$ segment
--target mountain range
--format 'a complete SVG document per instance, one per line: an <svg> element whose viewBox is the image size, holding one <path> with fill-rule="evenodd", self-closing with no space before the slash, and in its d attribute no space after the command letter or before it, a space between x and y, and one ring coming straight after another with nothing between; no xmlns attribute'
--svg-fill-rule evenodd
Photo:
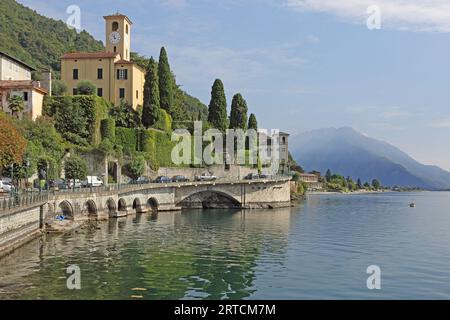
<svg viewBox="0 0 450 320"><path fill-rule="evenodd" d="M338 128L330 128L314 130L292 137L290 149L295 160L307 171L317 170L324 174L328 169L335 173L369 182L376 178L385 186L419 187L430 190L442 190L450 188L450 173L436 166L421 164L410 156L396 147L386 142L374 139L366 136L349 127Z"/></svg>

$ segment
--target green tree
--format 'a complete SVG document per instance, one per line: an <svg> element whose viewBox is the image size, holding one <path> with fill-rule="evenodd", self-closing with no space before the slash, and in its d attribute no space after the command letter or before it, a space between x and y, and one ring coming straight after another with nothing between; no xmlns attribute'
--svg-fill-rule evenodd
<svg viewBox="0 0 450 320"><path fill-rule="evenodd" d="M258 130L256 129L258 129L258 125L257 120L255 114L251 113L249 118L248 125L248 129Z"/></svg>
<svg viewBox="0 0 450 320"><path fill-rule="evenodd" d="M80 95L96 95L97 88L96 87L93 83L87 80L83 80L79 82L77 86L77 93Z"/></svg>
<svg viewBox="0 0 450 320"><path fill-rule="evenodd" d="M64 164L65 176L68 180L73 180L73 184L75 185L75 180L77 179L82 180L86 178L87 174L87 162L78 156L72 156L66 160Z"/></svg>
<svg viewBox="0 0 450 320"><path fill-rule="evenodd" d="M373 179L372 182L372 186L375 190L379 190L381 186L381 184L377 179Z"/></svg>
<svg viewBox="0 0 450 320"><path fill-rule="evenodd" d="M143 156L139 156L134 158L131 162L127 164L126 169L126 171L131 178L135 180L142 176L145 171L146 162Z"/></svg>
<svg viewBox="0 0 450 320"><path fill-rule="evenodd" d="M332 178L332 174L330 169L329 168L326 172L325 179L326 177L326 182L330 182Z"/></svg>
<svg viewBox="0 0 450 320"><path fill-rule="evenodd" d="M56 79L52 81L52 95L55 96L61 96L65 95L67 91L67 87L63 81L59 80Z"/></svg>
<svg viewBox="0 0 450 320"><path fill-rule="evenodd" d="M8 106L13 116L17 116L23 111L25 107L25 103L23 97L22 97L18 95L11 95L8 99Z"/></svg>
<svg viewBox="0 0 450 320"><path fill-rule="evenodd" d="M173 76L174 84L173 82L174 92L174 99L170 114L173 120L178 122L182 121L186 121L188 119L192 119L192 115L190 116L185 105L185 97L184 93L181 89L176 83L175 80L175 76Z"/></svg>
<svg viewBox="0 0 450 320"><path fill-rule="evenodd" d="M141 121L140 116L138 112L132 108L132 106L127 103L122 99L118 105L114 106L110 109L110 115L114 118L116 123L116 127L131 128L139 127L141 125Z"/></svg>
<svg viewBox="0 0 450 320"><path fill-rule="evenodd" d="M364 185L363 187L362 181L358 178L357 183L357 188L359 189L363 189Z"/></svg>
<svg viewBox="0 0 450 320"><path fill-rule="evenodd" d="M160 107L160 97L159 88L158 71L158 67L155 61L152 56L149 62L146 75L144 89L144 102L142 114L142 123L147 129L156 123L158 119L158 111Z"/></svg>
<svg viewBox="0 0 450 320"><path fill-rule="evenodd" d="M232 100L230 116L230 126L229 124L230 129L243 129L245 132L247 129L247 115L248 109L247 104L245 100L239 92L238 94L234 95L234 96Z"/></svg>
<svg viewBox="0 0 450 320"><path fill-rule="evenodd" d="M87 145L89 136L88 125L88 120L83 109L76 103L74 103L72 97L67 96L58 101L53 117L57 131L61 133L66 140L76 145Z"/></svg>
<svg viewBox="0 0 450 320"><path fill-rule="evenodd" d="M171 115L171 109L173 104L174 96L174 82L172 74L168 60L167 53L164 47L162 47L160 52L158 68L159 85L160 99L160 104L161 108L165 109Z"/></svg>
<svg viewBox="0 0 450 320"><path fill-rule="evenodd" d="M208 114L208 120L214 128L218 129L223 132L225 132L227 128L228 121L227 120L227 109L226 98L222 81L220 79L216 79L213 85L211 95L211 100L209 105Z"/></svg>
<svg viewBox="0 0 450 320"><path fill-rule="evenodd" d="M357 189L357 185L356 184L350 176L348 176L346 180L347 182L348 189L351 191L355 191Z"/></svg>

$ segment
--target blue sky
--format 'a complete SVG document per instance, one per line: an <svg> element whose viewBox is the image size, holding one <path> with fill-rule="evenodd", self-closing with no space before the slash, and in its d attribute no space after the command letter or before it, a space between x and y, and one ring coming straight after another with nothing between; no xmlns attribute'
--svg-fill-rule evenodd
<svg viewBox="0 0 450 320"><path fill-rule="evenodd" d="M58 19L67 20L66 7L76 3L81 9L82 27L104 42L104 24L102 16L119 11L129 16L134 23L132 34L132 50L148 56L158 56L160 47L165 46L178 81L186 91L201 99L205 104L209 103L211 86L215 78L223 79L229 104L234 93L241 92L247 101L250 111L256 113L260 126L266 128L278 128L293 134L324 127L350 126L369 136L390 142L425 164L436 164L450 171L450 1L438 0L225 0L132 0L125 1L85 0L18 0L40 13ZM381 30L369 30L366 25L367 7L376 3L381 11Z"/></svg>

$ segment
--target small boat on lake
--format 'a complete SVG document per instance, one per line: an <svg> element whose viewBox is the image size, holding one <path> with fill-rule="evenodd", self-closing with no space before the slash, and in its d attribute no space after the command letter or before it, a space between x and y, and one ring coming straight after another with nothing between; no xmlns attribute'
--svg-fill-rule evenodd
<svg viewBox="0 0 450 320"><path fill-rule="evenodd" d="M416 204L414 203L410 203L410 205L408 205L412 208L415 208L416 206Z"/></svg>

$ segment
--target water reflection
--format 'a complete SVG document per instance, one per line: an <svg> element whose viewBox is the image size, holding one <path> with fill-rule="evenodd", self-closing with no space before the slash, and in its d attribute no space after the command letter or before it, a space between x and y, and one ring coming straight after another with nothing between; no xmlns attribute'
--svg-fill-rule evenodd
<svg viewBox="0 0 450 320"><path fill-rule="evenodd" d="M240 211L232 210L196 210L175 213L143 214L92 224L69 235L59 236L49 236L44 240L33 241L0 261L0 299L18 298L33 299L126 299L136 294L146 299L241 299L249 297L254 293L255 270L258 264L283 264L286 258L286 250L291 220L296 215L288 208L276 210ZM66 267L73 264L79 265L81 271L82 289L70 291L66 287Z"/></svg>

